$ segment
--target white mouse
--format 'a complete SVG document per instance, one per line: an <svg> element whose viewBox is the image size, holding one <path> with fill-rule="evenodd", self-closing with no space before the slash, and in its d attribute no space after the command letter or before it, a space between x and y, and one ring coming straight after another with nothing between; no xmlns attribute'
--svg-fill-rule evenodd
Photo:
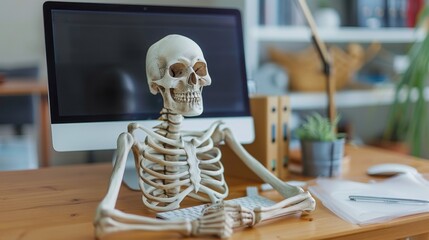
<svg viewBox="0 0 429 240"><path fill-rule="evenodd" d="M417 169L414 168L410 166L403 164L391 163L388 163L384 164L380 164L374 165L368 168L367 170L367 174L373 176L390 176L395 175L401 173L417 173Z"/></svg>

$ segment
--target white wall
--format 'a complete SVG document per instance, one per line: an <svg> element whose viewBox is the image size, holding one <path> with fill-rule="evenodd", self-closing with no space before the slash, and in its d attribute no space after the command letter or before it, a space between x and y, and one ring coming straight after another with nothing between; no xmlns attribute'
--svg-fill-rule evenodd
<svg viewBox="0 0 429 240"><path fill-rule="evenodd" d="M43 55L43 42L42 44L43 31L41 1L25 1L3 0L0 3L0 66L37 64Z"/></svg>

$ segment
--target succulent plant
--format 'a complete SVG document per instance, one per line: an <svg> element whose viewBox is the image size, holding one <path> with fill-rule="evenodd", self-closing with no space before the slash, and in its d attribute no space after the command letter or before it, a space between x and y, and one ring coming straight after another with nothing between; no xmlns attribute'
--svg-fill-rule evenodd
<svg viewBox="0 0 429 240"><path fill-rule="evenodd" d="M340 118L341 117L337 116L332 124L328 118L322 117L319 113L315 113L308 116L303 124L296 130L296 136L302 140L323 141L334 141L339 138L343 136L342 134L337 134L335 130Z"/></svg>

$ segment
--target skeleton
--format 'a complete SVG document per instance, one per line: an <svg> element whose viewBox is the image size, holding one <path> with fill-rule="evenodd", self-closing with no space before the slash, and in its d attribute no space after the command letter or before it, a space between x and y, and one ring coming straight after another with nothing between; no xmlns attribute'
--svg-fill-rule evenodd
<svg viewBox="0 0 429 240"><path fill-rule="evenodd" d="M209 235L225 238L231 235L234 227L252 226L260 222L281 216L298 213L307 214L315 209L315 202L311 195L298 187L288 185L273 175L246 151L233 136L232 132L219 121L213 123L207 130L190 132L179 130L184 116L196 116L203 112L202 88L212 83L202 51L198 45L190 39L179 35L168 35L150 47L147 54L146 67L149 88L152 94L161 93L164 103L160 118L161 123L152 130L134 123L128 125L128 132L121 134L118 138L117 154L107 194L97 208L94 224L96 236L99 238L109 233L132 230L163 231L175 231L187 236L205 236ZM279 192L286 199L270 207L260 207L251 209L222 202L228 196L228 187L224 179L220 151L216 146L224 141L253 172ZM163 220L125 213L115 209L128 153L133 150L144 205L155 211L167 211L179 208L183 198L190 197L208 203L198 220ZM145 131L147 136L143 142L137 140L136 131Z"/></svg>

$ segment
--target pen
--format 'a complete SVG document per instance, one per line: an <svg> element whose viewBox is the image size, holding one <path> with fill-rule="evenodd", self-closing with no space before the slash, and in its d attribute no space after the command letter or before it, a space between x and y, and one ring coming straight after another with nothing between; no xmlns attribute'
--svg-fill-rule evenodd
<svg viewBox="0 0 429 240"><path fill-rule="evenodd" d="M428 204L429 200L413 199L401 198L381 197L369 196L355 195L351 195L350 194L349 199L353 201L372 202L386 203L391 204Z"/></svg>

